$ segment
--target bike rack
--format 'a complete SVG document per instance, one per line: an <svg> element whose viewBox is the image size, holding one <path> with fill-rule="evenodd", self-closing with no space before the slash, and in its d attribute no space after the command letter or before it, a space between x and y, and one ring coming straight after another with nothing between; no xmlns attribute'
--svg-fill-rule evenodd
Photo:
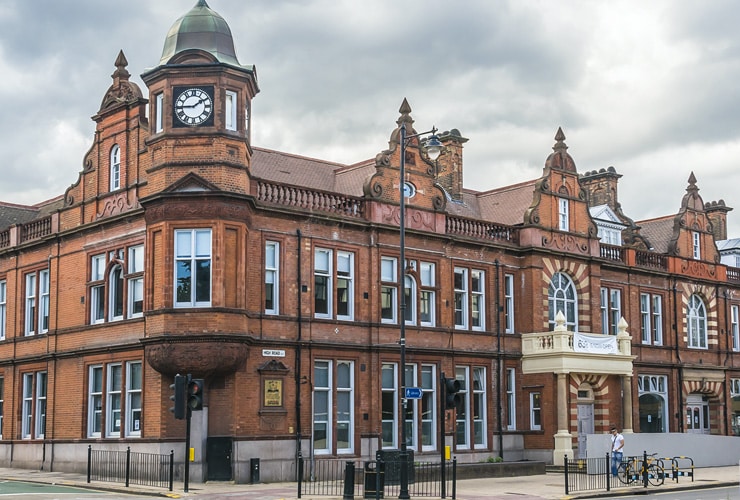
<svg viewBox="0 0 740 500"><path fill-rule="evenodd" d="M691 457L683 456L676 456L671 458L672 462L672 479L677 482L680 476L691 477L691 481L694 482L694 462ZM689 465L688 466L690 470L682 470L679 466L679 460L684 462L689 461Z"/></svg>

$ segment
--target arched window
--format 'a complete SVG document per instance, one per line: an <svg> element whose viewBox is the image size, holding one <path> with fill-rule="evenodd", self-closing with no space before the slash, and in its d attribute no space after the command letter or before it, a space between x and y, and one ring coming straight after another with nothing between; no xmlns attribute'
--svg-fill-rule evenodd
<svg viewBox="0 0 740 500"><path fill-rule="evenodd" d="M120 148L117 144L113 146L110 155L110 191L116 190L120 188L120 169L121 163L120 152Z"/></svg>
<svg viewBox="0 0 740 500"><path fill-rule="evenodd" d="M687 317L688 329L688 343L689 347L700 348L707 348L707 326L706 309L703 300L695 294L691 296L688 305L688 313Z"/></svg>
<svg viewBox="0 0 740 500"><path fill-rule="evenodd" d="M558 272L553 275L550 283L548 292L549 314L549 326L552 331L555 325L555 317L558 311L562 312L566 320L566 327L572 331L577 331L577 304L575 287L571 279L564 273Z"/></svg>

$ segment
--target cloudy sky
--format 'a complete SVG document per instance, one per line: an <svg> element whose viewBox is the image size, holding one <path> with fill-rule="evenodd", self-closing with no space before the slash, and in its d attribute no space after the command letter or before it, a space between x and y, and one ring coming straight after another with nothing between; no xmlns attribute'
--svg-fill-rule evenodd
<svg viewBox="0 0 740 500"><path fill-rule="evenodd" d="M591 1L587 0L369 0L208 0L209 6L224 17L231 27L240 63L256 65L261 91L253 103L252 120L254 145L348 164L371 158L386 147L404 96L411 102L416 130L457 128L469 140L464 151L464 185L481 191L538 177L560 125L580 173L613 165L622 176L618 191L625 214L637 221L678 212L690 172L694 171L704 202L722 199L736 211L729 213L729 236L740 237L740 33L740 2L720 0ZM124 49L134 80L146 91L138 75L158 64L166 32L175 20L193 7L197 0L0 0L0 201L30 205L60 194L78 178L83 156L93 141L94 116L110 83L118 50Z"/></svg>

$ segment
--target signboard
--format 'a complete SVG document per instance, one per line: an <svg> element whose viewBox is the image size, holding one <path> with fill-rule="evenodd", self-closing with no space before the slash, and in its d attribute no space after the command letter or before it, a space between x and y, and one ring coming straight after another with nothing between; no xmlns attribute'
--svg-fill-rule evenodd
<svg viewBox="0 0 740 500"><path fill-rule="evenodd" d="M588 336L575 332L573 339L573 351L578 352L597 354L619 354L618 346L616 337L603 335L599 336Z"/></svg>
<svg viewBox="0 0 740 500"><path fill-rule="evenodd" d="M265 349L263 349L262 352L263 357L285 357L286 355L285 350Z"/></svg>
<svg viewBox="0 0 740 500"><path fill-rule="evenodd" d="M422 391L420 388L416 387L408 387L406 388L405 389L405 398L408 399L421 399L422 395Z"/></svg>

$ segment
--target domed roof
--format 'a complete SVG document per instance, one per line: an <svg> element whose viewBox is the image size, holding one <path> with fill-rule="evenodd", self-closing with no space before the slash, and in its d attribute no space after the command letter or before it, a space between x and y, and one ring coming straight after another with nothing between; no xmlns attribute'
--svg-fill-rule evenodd
<svg viewBox="0 0 740 500"><path fill-rule="evenodd" d="M208 6L205 0L199 0L197 4L186 14L174 22L167 35L161 57L160 64L167 64L175 55L188 50L197 49L209 52L220 62L239 66L234 47L231 31L225 20Z"/></svg>

